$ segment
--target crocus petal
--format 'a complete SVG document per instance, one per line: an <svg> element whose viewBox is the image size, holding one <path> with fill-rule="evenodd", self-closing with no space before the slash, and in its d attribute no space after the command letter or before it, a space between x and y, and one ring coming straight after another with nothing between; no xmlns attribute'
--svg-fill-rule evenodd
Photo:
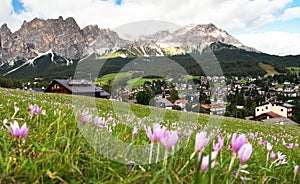
<svg viewBox="0 0 300 184"><path fill-rule="evenodd" d="M296 165L294 168L294 176L296 176L299 170L299 165Z"/></svg>
<svg viewBox="0 0 300 184"><path fill-rule="evenodd" d="M236 138L237 134L238 133L234 133L232 137L232 149L233 153L237 153L239 150L247 141L245 134L242 134L237 137Z"/></svg>
<svg viewBox="0 0 300 184"><path fill-rule="evenodd" d="M195 146L195 152L196 152L203 149L206 146L210 139L205 136L207 136L207 132L205 131L200 131L202 132L198 132L196 135Z"/></svg>
<svg viewBox="0 0 300 184"><path fill-rule="evenodd" d="M22 126L20 131L22 136L24 139L25 140L26 140L28 133L28 129L26 125L26 124L25 122Z"/></svg>
<svg viewBox="0 0 300 184"><path fill-rule="evenodd" d="M16 121L15 120L13 124L11 124L11 131L10 131L12 135L16 137L16 138L20 138L19 137L21 134L20 128L18 122Z"/></svg>
<svg viewBox="0 0 300 184"><path fill-rule="evenodd" d="M150 127L149 127L145 130L146 132L146 134L149 139L150 139L151 143L155 142L154 141L154 136Z"/></svg>
<svg viewBox="0 0 300 184"><path fill-rule="evenodd" d="M238 152L238 156L240 160L240 163L243 164L247 161L248 161L251 156L252 152L252 145L248 143L246 144L244 144L240 149Z"/></svg>
<svg viewBox="0 0 300 184"><path fill-rule="evenodd" d="M168 150L177 143L177 142L179 138L178 136L178 132L177 131L173 131L169 133L167 133L169 134L161 139L161 143L162 143L166 150Z"/></svg>

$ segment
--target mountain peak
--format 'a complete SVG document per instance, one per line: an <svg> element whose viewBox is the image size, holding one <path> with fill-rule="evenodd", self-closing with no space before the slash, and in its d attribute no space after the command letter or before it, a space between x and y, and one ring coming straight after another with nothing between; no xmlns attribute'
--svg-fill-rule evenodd
<svg viewBox="0 0 300 184"><path fill-rule="evenodd" d="M200 51L211 46L212 43L222 43L227 45L231 45L237 48L247 50L256 51L256 50L245 46L225 31L217 27L213 24L191 24L171 32L167 30L161 30L151 35L141 36L137 42L121 39L117 33L109 29L98 28L98 25L89 25L81 29L73 17L69 17L65 19L61 16L56 19L49 19L45 20L36 18L28 22L24 21L20 29L13 33L9 29L6 24L2 25L0 29L0 44L1 48L0 53L1 56L0 61L5 62L30 59L36 56L36 53L44 53L51 50L56 54L63 57L71 59L79 59L92 53L96 53L101 55L105 55L113 53L119 50L128 50L134 55L139 56L148 56L153 55L157 56L187 53L197 50ZM139 53L133 53L136 49Z"/></svg>

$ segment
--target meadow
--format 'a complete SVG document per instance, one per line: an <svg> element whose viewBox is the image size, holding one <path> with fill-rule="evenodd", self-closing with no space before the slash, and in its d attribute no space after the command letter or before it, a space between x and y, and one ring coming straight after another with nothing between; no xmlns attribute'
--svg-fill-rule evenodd
<svg viewBox="0 0 300 184"><path fill-rule="evenodd" d="M259 63L260 64L258 65L268 73L264 76L272 76L280 74L275 70L274 66L267 64L263 63Z"/></svg>
<svg viewBox="0 0 300 184"><path fill-rule="evenodd" d="M86 97L79 97L74 100L74 96L70 95L37 93L15 90L0 89L0 122L0 183L300 183L300 176L298 172L300 161L300 152L299 145L300 127L248 121L238 119L159 109L138 105L129 105L124 103ZM144 146L146 150L139 152L132 151L135 146ZM113 143L109 140L119 140L119 144ZM88 106L90 100L94 106Z"/></svg>

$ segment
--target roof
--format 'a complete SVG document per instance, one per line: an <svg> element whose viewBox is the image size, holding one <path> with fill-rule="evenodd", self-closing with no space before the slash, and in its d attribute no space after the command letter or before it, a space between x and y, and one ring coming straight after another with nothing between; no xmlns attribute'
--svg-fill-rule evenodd
<svg viewBox="0 0 300 184"><path fill-rule="evenodd" d="M155 97L155 103L159 105L160 106L162 104L164 104L165 107L169 107L174 105L170 102L170 101L165 98L157 97Z"/></svg>
<svg viewBox="0 0 300 184"><path fill-rule="evenodd" d="M287 103L284 103L283 106L289 108L293 108L295 106Z"/></svg>
<svg viewBox="0 0 300 184"><path fill-rule="evenodd" d="M100 96L110 96L110 94L105 91L100 87L98 87L93 84L88 82L89 81L83 80L68 80L58 79L54 79L52 83L55 82L59 83L60 84L71 92L74 93L93 93L98 92L102 95ZM45 92L47 90L46 88Z"/></svg>
<svg viewBox="0 0 300 184"><path fill-rule="evenodd" d="M256 107L259 107L270 104L274 104L288 108L292 108L295 106L287 103L277 102L265 102L267 103L263 103L262 105Z"/></svg>
<svg viewBox="0 0 300 184"><path fill-rule="evenodd" d="M282 116L278 114L271 111L264 113L274 118L278 118L282 117Z"/></svg>
<svg viewBox="0 0 300 184"><path fill-rule="evenodd" d="M201 107L205 109L218 108L225 108L225 104L202 104Z"/></svg>

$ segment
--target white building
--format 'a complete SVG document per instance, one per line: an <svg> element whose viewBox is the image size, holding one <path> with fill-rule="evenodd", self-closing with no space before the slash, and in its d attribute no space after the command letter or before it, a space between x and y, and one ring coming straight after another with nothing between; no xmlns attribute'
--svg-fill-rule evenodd
<svg viewBox="0 0 300 184"><path fill-rule="evenodd" d="M259 116L266 113L271 112L275 113L283 117L287 117L288 118L292 117L292 111L294 106L286 103L268 103L261 106L256 107L255 110L255 117Z"/></svg>

